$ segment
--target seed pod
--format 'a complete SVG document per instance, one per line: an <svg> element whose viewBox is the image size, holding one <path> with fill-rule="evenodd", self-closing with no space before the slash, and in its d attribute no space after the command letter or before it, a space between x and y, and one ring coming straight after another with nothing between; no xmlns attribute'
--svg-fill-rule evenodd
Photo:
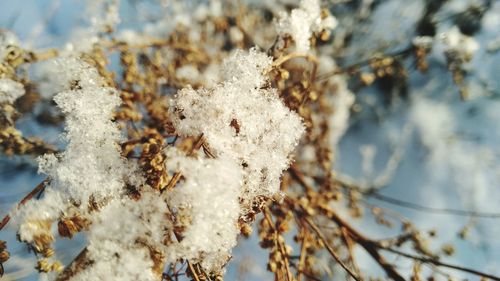
<svg viewBox="0 0 500 281"><path fill-rule="evenodd" d="M44 251L45 249L49 247L50 244L54 241L54 237L50 234L42 233L44 234L37 235L34 237L34 241L33 246L35 250L35 251L40 253Z"/></svg>
<svg viewBox="0 0 500 281"><path fill-rule="evenodd" d="M72 238L73 234L77 233L75 224L70 220L66 219L65 219L58 221L58 233L63 237L65 237Z"/></svg>
<svg viewBox="0 0 500 281"><path fill-rule="evenodd" d="M49 258L47 257L51 257L53 256L55 252L54 249L50 248L47 248L43 250L42 253L43 256Z"/></svg>
<svg viewBox="0 0 500 281"><path fill-rule="evenodd" d="M275 262L271 261L268 264L268 270L272 272L276 272L278 267L277 268L277 264Z"/></svg>
<svg viewBox="0 0 500 281"><path fill-rule="evenodd" d="M2 263L6 262L9 258L10 257L10 253L9 252L4 250L5 251L0 252L0 263Z"/></svg>
<svg viewBox="0 0 500 281"><path fill-rule="evenodd" d="M245 223L242 223L240 226L240 230L242 235L246 237L249 237L250 236L252 232L252 228L249 224Z"/></svg>
<svg viewBox="0 0 500 281"><path fill-rule="evenodd" d="M58 273L62 272L64 268L62 264L60 263L62 262L57 261L55 262L51 265L51 270Z"/></svg>
<svg viewBox="0 0 500 281"><path fill-rule="evenodd" d="M47 272L51 271L51 266L48 261L47 259L41 259L39 260L38 260L36 268L39 272L43 272L47 273Z"/></svg>
<svg viewBox="0 0 500 281"><path fill-rule="evenodd" d="M64 237L72 238L74 234L78 233L79 232L83 229L87 228L89 224L88 220L83 217L79 215L76 215L70 218L62 218L58 223L58 231L61 236Z"/></svg>

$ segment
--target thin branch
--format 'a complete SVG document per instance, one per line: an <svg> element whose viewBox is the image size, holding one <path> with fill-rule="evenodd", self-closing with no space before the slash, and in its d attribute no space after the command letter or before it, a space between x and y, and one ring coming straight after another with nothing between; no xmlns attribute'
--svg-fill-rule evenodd
<svg viewBox="0 0 500 281"><path fill-rule="evenodd" d="M378 55L374 55L370 57L348 65L340 67L332 71L321 74L316 77L316 81L319 81L327 79L332 76L342 74L363 66L370 63L373 60L382 57L391 57L395 58L410 55L413 48L412 44L402 49L391 53Z"/></svg>
<svg viewBox="0 0 500 281"><path fill-rule="evenodd" d="M26 203L38 194L42 192L45 188L45 184L49 181L48 180L47 178L40 183L30 192L17 204L16 208L20 207ZM2 220L0 223L0 230L1 230L7 225L10 220L10 216L8 213Z"/></svg>
<svg viewBox="0 0 500 281"><path fill-rule="evenodd" d="M56 281L65 281L69 280L79 272L85 268L93 263L89 258L88 254L88 250L86 246L64 270L62 273L57 276Z"/></svg>
<svg viewBox="0 0 500 281"><path fill-rule="evenodd" d="M32 54L32 59L27 62L31 63L36 62L43 61L57 57L59 55L59 51L56 49L48 49L48 50L41 52Z"/></svg>
<svg viewBox="0 0 500 281"><path fill-rule="evenodd" d="M363 247L382 268L391 279L398 281L403 281L405 280L396 270L393 265L386 261L386 260L378 251L375 242L367 238L356 230L349 224L341 218L334 212L332 210L323 208L326 216L348 231L353 240Z"/></svg>
<svg viewBox="0 0 500 281"><path fill-rule="evenodd" d="M194 270L194 266L188 261L187 262L189 269L190 272L195 281L200 281L200 279L195 269Z"/></svg>
<svg viewBox="0 0 500 281"><path fill-rule="evenodd" d="M275 60L272 64L273 67L278 67L289 60L293 59L294 58L304 58L312 62L316 65L318 64L318 60L315 56L308 53L293 52L283 56L281 56Z"/></svg>
<svg viewBox="0 0 500 281"><path fill-rule="evenodd" d="M263 214L265 218L274 232L276 236L276 241L278 248L282 255L284 260L285 269L285 273L288 281L293 281L292 275L289 266L289 257L287 253L285 248L278 238L277 235L279 235L278 231L275 226L275 225L271 218L269 209L265 206L263 209Z"/></svg>
<svg viewBox="0 0 500 281"><path fill-rule="evenodd" d="M359 268L358 269L357 265L354 260L354 247L353 242L351 238L348 234L349 234L347 230L343 227L340 228L342 234L342 238L347 248L349 255L349 260L352 266L355 273L359 276L361 276L361 274Z"/></svg>
<svg viewBox="0 0 500 281"><path fill-rule="evenodd" d="M297 182L304 188L306 192L309 192L315 190L305 181L305 177L303 174L297 167L295 164L296 163L292 163L289 168L288 171Z"/></svg>
<svg viewBox="0 0 500 281"><path fill-rule="evenodd" d="M165 190L169 190L173 189L182 176L181 172L175 172L172 177L171 179L165 187L161 189L161 192L164 192ZM188 154L187 156L190 156L201 147L203 146L204 141L203 134L201 134L198 139L194 145L192 149Z"/></svg>
<svg viewBox="0 0 500 281"><path fill-rule="evenodd" d="M300 251L299 260L297 267L297 280L300 281L302 277L302 276L305 266L306 253L307 249L306 244L307 246L306 238L307 232L303 231L301 227L302 236L301 247Z"/></svg>
<svg viewBox="0 0 500 281"><path fill-rule="evenodd" d="M397 281L404 281L404 278L395 270L394 266L387 262L383 256L378 252L376 247L373 246L371 240L365 238L362 234L358 232L342 219L338 216L331 210L324 207L320 207L322 212L329 218L333 220L338 225L346 229L355 242L361 245L383 269L389 277ZM294 175L299 178L299 184L304 185L305 181L299 172ZM292 201L290 205L294 205Z"/></svg>
<svg viewBox="0 0 500 281"><path fill-rule="evenodd" d="M450 215L481 218L496 219L500 218L500 212L482 212L478 211L468 210L449 208L439 208L426 206L406 201L381 194L376 191L376 188L370 187L362 187L358 184L350 181L346 179L342 179L337 177L332 180L336 183L347 188L356 190L366 196L391 204L406 208L412 209L418 211L436 214Z"/></svg>
<svg viewBox="0 0 500 281"><path fill-rule="evenodd" d="M332 246L330 245L325 237L321 231L310 219L306 217L304 220L314 231L323 243L330 254L343 269L355 280L358 281L362 280L344 263L343 262L334 250Z"/></svg>
<svg viewBox="0 0 500 281"><path fill-rule="evenodd" d="M315 281L321 281L321 279L308 272L304 270L302 270L301 273L308 278ZM291 262L291 266L296 268L298 272L300 270L298 266L296 264L292 263ZM296 279L299 281L300 281L300 279Z"/></svg>
<svg viewBox="0 0 500 281"><path fill-rule="evenodd" d="M444 267L464 272L472 274L493 280L500 281L500 277L496 276L469 268L457 265L455 265L439 261L439 260L429 258L411 254L407 253L391 248L383 247L377 244L379 248L410 259L421 261L421 262L431 264L437 266Z"/></svg>
<svg viewBox="0 0 500 281"><path fill-rule="evenodd" d="M147 142L148 140L147 138L141 137L143 138L139 138L128 140L120 144L122 146L123 146L140 143ZM170 134L166 133L161 136L165 138L173 137L177 137L179 135L175 134Z"/></svg>
<svg viewBox="0 0 500 281"><path fill-rule="evenodd" d="M482 212L470 210L457 209L451 208L441 208L431 207L425 206L410 202L384 195L375 192L367 195L375 199L395 205L402 207L424 212L436 214L451 215L482 218L495 219L500 218L500 213L490 212Z"/></svg>
<svg viewBox="0 0 500 281"><path fill-rule="evenodd" d="M423 262L460 271L465 272L484 277L494 280L500 281L500 277L468 268L457 265L450 264L439 261L435 259L423 257L402 252L388 247L384 247L384 245L373 240L367 238L354 229L336 214L332 210L328 210L328 217L332 218L336 222L341 226L345 226L350 233L353 237L355 241L365 248L372 256L376 253L378 256L382 257L375 249L380 249L388 251L409 258ZM394 279L397 280L405 280L403 279ZM393 270L392 265L388 265L392 268ZM390 274L389 277L393 278Z"/></svg>

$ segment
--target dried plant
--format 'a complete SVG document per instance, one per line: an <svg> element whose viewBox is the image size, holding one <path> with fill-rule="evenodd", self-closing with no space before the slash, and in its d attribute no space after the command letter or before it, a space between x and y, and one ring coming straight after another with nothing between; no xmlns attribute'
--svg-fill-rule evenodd
<svg viewBox="0 0 500 281"><path fill-rule="evenodd" d="M318 0L302 0L298 5L235 3L229 1L161 3L166 16L143 31L114 30L119 21L118 1L88 1L94 17L81 37L56 50L27 50L10 31L0 30L0 149L5 156L19 155L34 160L46 178L3 219L0 230L12 219L18 233L18 240L27 244L37 257L36 269L44 276L57 280L222 280L239 237L256 235L260 246L268 251L267 269L279 280L374 280L360 268L357 254L360 249L392 280L434 280L439 277L451 278L448 269L494 280L500 278L478 270L443 261L456 251L451 244L442 245L442 252L435 252L428 245L434 234L420 230L408 220L389 209L371 204L368 197L403 205L408 203L377 193L389 182L402 154L397 148L383 173L370 182L345 179L334 170L338 143L348 127L350 115L357 113L355 91L376 86L382 86L386 105L406 97L407 79L414 67L425 75L429 68L427 58L437 38L423 31L402 52L373 54L367 59L340 67L336 61L337 55L353 48L347 39L331 33L340 21ZM464 81L466 65L478 47L472 38L454 28L443 37L447 66L465 101L468 97ZM25 137L16 126L21 117L29 115L45 126L64 126L63 145L45 142L41 138ZM86 236L86 245L70 264L63 266L54 247L55 239L70 239L82 232ZM374 239L355 223L373 219L378 225L402 229L397 236L387 239ZM360 22L373 7L372 1L353 1L363 13L358 15ZM3 240L0 244L0 266L9 267L7 245ZM423 30L434 12L430 1L419 27ZM413 262L410 269L400 267L396 256ZM494 214L463 211L463 216L498 216ZM436 212L457 213L462 211L437 209ZM403 60L412 60L415 64L410 67ZM332 258L323 266L325 254Z"/></svg>

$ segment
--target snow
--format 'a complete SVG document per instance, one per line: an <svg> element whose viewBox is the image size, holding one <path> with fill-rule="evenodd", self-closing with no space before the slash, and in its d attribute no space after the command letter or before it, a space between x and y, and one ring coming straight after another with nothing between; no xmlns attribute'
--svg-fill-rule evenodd
<svg viewBox="0 0 500 281"><path fill-rule="evenodd" d="M169 204L178 211L177 217L183 218L186 228L185 235L179 245L168 250L172 259L185 258L200 262L207 271L218 271L229 260L231 250L236 244L236 238L239 232L237 221L251 211L253 202L260 196L270 197L278 193L281 173L287 168L290 162L290 156L304 130L301 119L296 113L289 110L278 97L276 91L268 86L268 81L265 74L271 67L271 58L256 49L252 49L248 52L237 51L224 61L221 68L221 76L223 81L212 88L193 89L188 87L180 90L172 101L171 114L175 128L181 136L197 136L202 135L216 159L192 158L180 157L176 151L169 151L167 168L172 171L180 171L186 178L182 184L174 189L169 197Z"/></svg>
<svg viewBox="0 0 500 281"><path fill-rule="evenodd" d="M304 128L300 117L285 106L278 96L276 91L266 86L267 80L263 74L270 67L271 59L259 51L253 49L248 52L237 51L223 62L222 70L224 81L213 88L196 90L189 88L181 89L173 100L171 112L174 125L178 133L184 136L198 136L202 133L214 155L222 157L228 157L243 167L245 185L241 196L244 210L250 210L252 202L257 196L271 196L279 191L279 182L282 171L286 169L290 162L290 154L298 143L299 139L303 132Z"/></svg>
<svg viewBox="0 0 500 281"><path fill-rule="evenodd" d="M439 37L446 46L446 52L456 52L461 55L465 57L472 57L477 50L479 49L479 45L472 37L462 34L456 25L451 28L439 34Z"/></svg>
<svg viewBox="0 0 500 281"><path fill-rule="evenodd" d="M93 223L87 237L88 241L88 258L95 262L77 274L72 280L130 280L151 281L159 279L153 270L154 264L150 256L149 247L153 249L161 249L166 227L165 223L168 211L167 206L161 196L155 191L141 193L141 198L137 201L129 199L114 200L104 207L93 219Z"/></svg>
<svg viewBox="0 0 500 281"><path fill-rule="evenodd" d="M324 18L321 17L320 0L301 0L299 8L293 9L289 15L283 11L279 13L279 19L276 24L276 29L281 36L288 35L292 37L295 42L297 52L306 52L310 50L310 44L309 40L314 32L320 32L324 30L330 30L335 28L337 24L336 19L330 15Z"/></svg>
<svg viewBox="0 0 500 281"><path fill-rule="evenodd" d="M102 82L97 74L96 70L78 59L71 58L61 58L58 62L61 67L60 72L67 74L59 76L61 88L65 90L56 95L54 99L60 108L66 116L66 133L62 136L69 142L65 151L59 154L46 154L38 159L40 173L46 174L50 180L42 200L32 200L18 210L14 212L14 218L20 224L19 235L23 241L32 242L40 229L33 226L33 221L50 221L49 225L69 206L70 201L77 205L82 213L87 213L90 200L94 200L98 204L109 198L120 195L122 189L125 183L123 179L128 177L130 182L137 182L139 176L134 174L133 165L125 162L122 158L117 143L121 139L118 127L111 121L113 109L121 102L115 90L101 86Z"/></svg>
<svg viewBox="0 0 500 281"><path fill-rule="evenodd" d="M121 21L119 13L120 0L90 0L92 1L87 1L80 12L82 16L83 25L73 27L72 32L69 33L70 37L66 42L64 51L71 53L74 52L87 52L91 51L94 45L99 43L104 34L116 28L116 27Z"/></svg>
<svg viewBox="0 0 500 281"><path fill-rule="evenodd" d="M25 221L20 225L19 232L19 237L22 241L33 242L36 235L43 233L48 233L53 234L50 228L49 229L42 227L39 221L52 221L58 217L63 209L67 207L67 203L61 193L52 189L48 189L45 193L43 199L37 201L33 201L26 205L17 212L14 218L19 217L24 218Z"/></svg>
<svg viewBox="0 0 500 281"><path fill-rule="evenodd" d="M61 69L66 70L67 76L60 77L66 91L61 92L53 98L66 117L66 132L63 137L69 142L65 152L58 156L47 155L39 159L40 171L50 176L52 186L84 205L87 205L91 196L99 202L107 197L117 195L124 184L123 177L130 172L119 151L117 144L121 138L119 130L111 120L113 110L122 102L114 89L102 86L96 70L85 64L73 58L61 60Z"/></svg>
<svg viewBox="0 0 500 281"><path fill-rule="evenodd" d="M174 149L168 149L167 154L167 168L172 171L180 171L186 179L167 195L170 208L176 210L177 226L186 228L181 241L170 246L166 251L172 262L180 258L187 259L193 262L200 262L207 272L218 271L225 265L231 256L231 250L237 243L236 239L239 232L237 224L240 212L240 208L238 199L242 182L242 170L234 160L225 158L209 159L203 157L193 158L187 158Z"/></svg>

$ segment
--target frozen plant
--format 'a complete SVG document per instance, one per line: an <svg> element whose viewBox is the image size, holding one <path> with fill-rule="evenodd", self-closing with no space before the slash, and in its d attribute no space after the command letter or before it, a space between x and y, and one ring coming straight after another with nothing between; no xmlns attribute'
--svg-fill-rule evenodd
<svg viewBox="0 0 500 281"><path fill-rule="evenodd" d="M189 87L181 90L173 101L172 119L178 133L184 136L197 136L202 134L210 148L216 157L226 157L233 160L242 168L244 184L240 196L244 213L250 211L254 202L259 196L270 197L279 191L280 176L290 163L290 154L298 143L300 137L304 130L300 117L284 105L277 92L269 86L265 73L271 69L271 58L256 49L252 49L248 52L237 51L222 63L222 75L225 80L213 88L195 90Z"/></svg>
<svg viewBox="0 0 500 281"><path fill-rule="evenodd" d="M279 15L279 19L276 25L278 32L281 36L287 35L292 37L295 42L296 50L300 52L308 52L310 49L310 43L309 41L314 32L318 33L325 30L328 31L335 28L337 24L336 19L331 15L322 13L319 0L301 0L299 8L293 9L290 14L282 11Z"/></svg>
<svg viewBox="0 0 500 281"><path fill-rule="evenodd" d="M43 183L46 187L45 195L41 200L31 201L14 213L15 220L20 224L19 235L21 240L33 244L35 250L50 258L50 244L54 238L51 228L52 223L62 216L86 216L94 209L106 202L121 195L126 182L136 183L140 181L140 176L136 176L132 164L128 164L121 156L117 143L121 139L119 130L111 120L113 110L120 104L120 100L115 89L103 86L103 81L95 69L86 63L74 57L60 58L57 62L64 74L60 78L64 91L57 94L54 98L59 107L66 116L66 132L63 137L69 142L65 151L59 154L46 154L38 159L39 171L47 175L49 180ZM88 226L80 222L76 231ZM72 236L71 232L65 234Z"/></svg>
<svg viewBox="0 0 500 281"><path fill-rule="evenodd" d="M89 280L154 281L235 279L235 271L244 279L291 281L345 279L422 280L439 278L448 269L495 280L500 279L477 270L446 263L454 248L433 244L443 238L390 209L391 204L432 212L440 206L422 206L391 196L398 182L417 194L417 185L427 182L414 176L431 171L443 186L448 178L437 175L445 171L470 200L465 201L470 208L490 195L486 185L494 180L495 152L486 145L476 154L477 142L491 137L477 128L463 131L468 115L498 116L494 100L470 105L448 94L450 80L439 77L446 72L439 58L443 50L456 83L468 79L482 85L470 68L487 53L474 44L476 39L491 36L482 29L464 29L463 20L443 19L440 1L424 1L408 6L402 1L330 1L308 0L253 1L138 1L96 0L80 2L78 26L64 26L75 8L62 1L53 1L46 18L31 32L39 41L20 32L21 43L12 33L0 30L0 179L17 189L25 182L35 187L17 202L0 223L8 242L16 236L35 254L36 262L25 262L18 273L16 259L9 260L6 241L0 241L0 276L5 268L5 280L23 278L37 270L41 280L72 281ZM15 177L27 175L31 166L38 166L40 183ZM456 213L476 218L485 213L438 209L443 214ZM268 273L246 261L247 256L265 261ZM390 31L388 25L409 31L391 33L384 41L377 37ZM421 84L438 89L436 95L416 90ZM410 140L412 124L421 134L420 143ZM425 154L404 152L409 147L428 149ZM412 24L397 22L400 15L411 15ZM497 18L487 9L481 9L489 23ZM431 166L429 170L413 163L422 159ZM256 243L266 252L254 257ZM54 30L66 34L46 38ZM11 220L12 229L3 228Z"/></svg>
<svg viewBox="0 0 500 281"><path fill-rule="evenodd" d="M141 193L141 198L137 200L125 198L112 201L101 210L92 220L92 226L88 233L88 243L86 257L93 262L70 280L97 280L101 281L110 280L137 280L152 281L157 280L163 269L163 259L164 247L163 242L165 233L168 228L167 221L168 210L164 200L157 192L150 191Z"/></svg>
<svg viewBox="0 0 500 281"><path fill-rule="evenodd" d="M194 262L199 262L207 272L220 271L231 257L231 250L237 243L236 238L239 233L238 220L240 209L238 198L243 180L241 168L234 160L222 157L215 159L210 159L205 157L193 158L187 158L174 149L169 149L166 156L171 160L166 164L171 171L179 171L185 176L186 180L180 184L168 195L167 203L177 216L176 227L183 227L185 231L177 242L173 242L166 250L169 260L173 262L178 259L188 259Z"/></svg>
<svg viewBox="0 0 500 281"><path fill-rule="evenodd" d="M178 210L178 217L187 218L185 235L177 248L172 248L172 254L180 258L199 260L204 268L209 271L220 270L229 259L229 252L236 244L236 237L239 232L237 225L239 217L244 217L252 210L252 205L260 197L271 197L279 191L280 176L290 163L290 155L304 130L299 116L285 107L275 91L267 85L266 73L270 70L272 58L252 48L249 52L237 51L222 63L222 76L224 80L213 88L196 90L189 88L181 89L173 101L172 119L179 135L188 137L202 135L216 159L202 159L192 160L172 155L167 163L171 170L180 170L187 180L173 191L169 203Z"/></svg>
<svg viewBox="0 0 500 281"><path fill-rule="evenodd" d="M439 35L440 39L446 47L445 52L451 56L456 56L460 58L464 61L469 61L473 57L474 53L478 50L480 46L472 37L462 34L457 26L453 26L453 27Z"/></svg>
<svg viewBox="0 0 500 281"><path fill-rule="evenodd" d="M111 120L113 111L121 102L115 89L102 86L103 81L94 68L74 58L69 58L61 60L61 67L66 70L69 75L63 78L66 83L67 90L59 93L53 98L66 116L66 132L64 136L68 141L68 145L62 155L47 155L40 158L39 163L40 171L50 176L53 187L59 190L85 207L91 199L100 202L108 197L117 195L123 187L125 177L130 175L131 171L120 154L117 144L121 139L119 130Z"/></svg>

